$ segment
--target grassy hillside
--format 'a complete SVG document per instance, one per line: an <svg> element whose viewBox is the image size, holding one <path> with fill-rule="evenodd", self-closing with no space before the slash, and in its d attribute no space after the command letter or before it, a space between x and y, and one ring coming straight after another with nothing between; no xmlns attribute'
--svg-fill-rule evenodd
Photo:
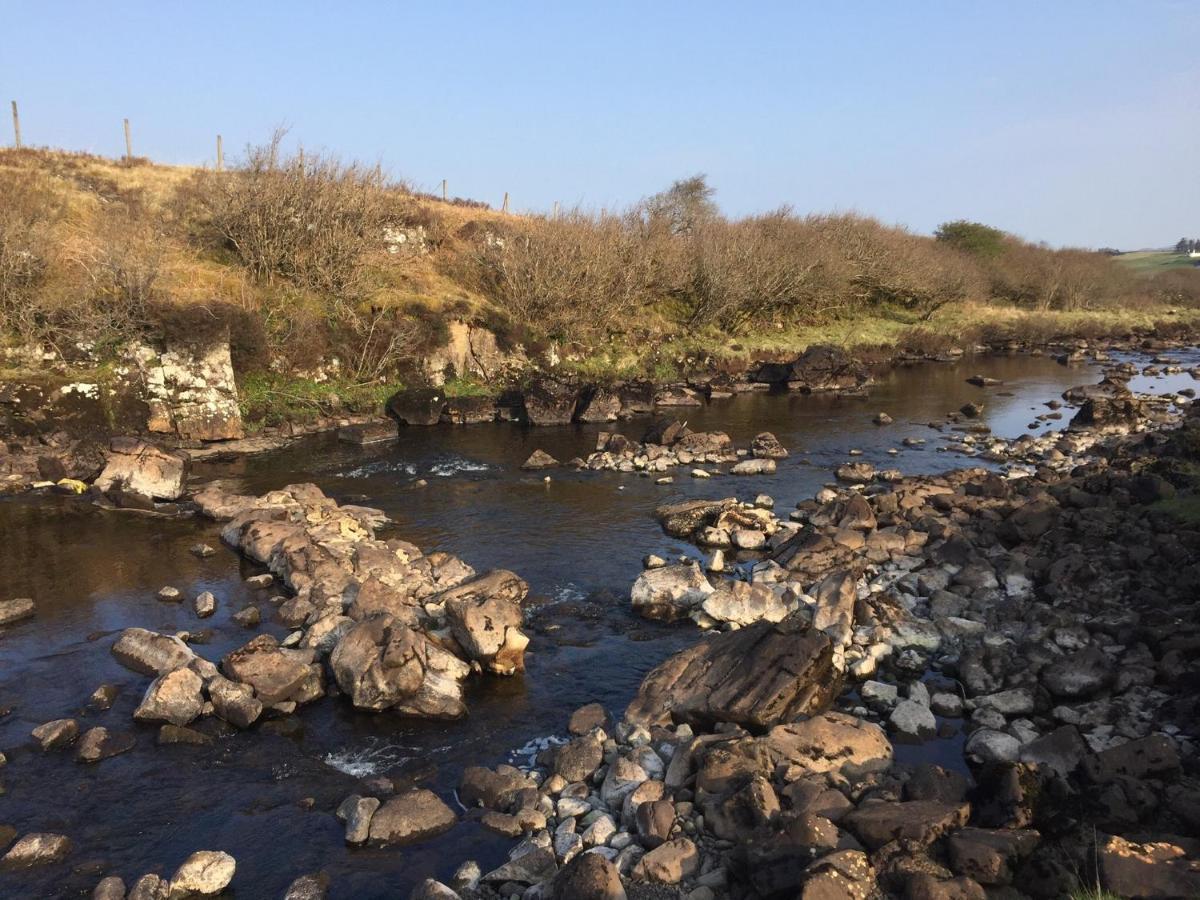
<svg viewBox="0 0 1200 900"><path fill-rule="evenodd" d="M1194 267L1197 260L1189 258L1187 254L1171 252L1144 251L1140 252L1123 253L1115 257L1116 261L1136 272L1150 274L1177 269L1186 269Z"/></svg>
<svg viewBox="0 0 1200 900"><path fill-rule="evenodd" d="M46 150L0 150L0 338L9 345L41 345L88 366L112 357L123 343L228 328L238 375L252 404L287 398L302 408L335 391L350 403L370 404L399 381L413 382L420 359L444 341L452 318L490 327L505 346L520 344L534 357L550 349L561 366L598 378L644 375L667 379L705 360L796 350L812 342L936 349L983 340L1126 334L1132 329L1193 327L1200 307L1200 273L1141 253L1114 259L1088 250L1047 250L974 222L947 223L933 239L856 215L797 215L787 209L733 221L719 214L703 177L684 180L622 212L598 215L573 209L554 217L509 215L463 200L445 202L384 180L377 171L323 157L284 156L277 141L253 150L226 173Z"/></svg>

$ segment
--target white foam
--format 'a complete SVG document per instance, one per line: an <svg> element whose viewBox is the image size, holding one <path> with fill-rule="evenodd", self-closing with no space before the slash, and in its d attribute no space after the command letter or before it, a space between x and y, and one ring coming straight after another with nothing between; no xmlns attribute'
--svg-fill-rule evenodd
<svg viewBox="0 0 1200 900"><path fill-rule="evenodd" d="M553 747L562 746L568 742L565 738L554 734L530 739L525 745L510 752L509 759L512 764L527 769L534 767L537 755L543 751Z"/></svg>
<svg viewBox="0 0 1200 900"><path fill-rule="evenodd" d="M415 748L392 744L372 744L361 748L347 748L327 754L323 757L323 761L332 768L354 777L363 777L376 774L402 765L414 758Z"/></svg>
<svg viewBox="0 0 1200 900"><path fill-rule="evenodd" d="M457 474L466 473L490 471L492 467L487 464L459 457L455 457L432 466L429 471L431 475L442 477L451 477Z"/></svg>
<svg viewBox="0 0 1200 900"><path fill-rule="evenodd" d="M406 463L394 461L381 460L356 467L339 475L344 478L363 478L386 474L404 474L410 476L416 475L416 467L410 463Z"/></svg>

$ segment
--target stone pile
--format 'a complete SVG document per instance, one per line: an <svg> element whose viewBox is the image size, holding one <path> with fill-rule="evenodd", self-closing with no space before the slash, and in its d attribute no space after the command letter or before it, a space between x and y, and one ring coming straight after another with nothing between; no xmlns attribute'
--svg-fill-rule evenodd
<svg viewBox="0 0 1200 900"><path fill-rule="evenodd" d="M772 434L765 432L755 437L748 448L736 449L729 435L723 432L691 432L683 421L676 420L656 423L647 430L640 444L618 433L602 432L598 435L596 449L581 465L586 469L631 472L660 473L679 466L690 466L698 477L722 473L717 467L728 465L730 475L773 474L776 469L776 460L786 458L789 453Z"/></svg>

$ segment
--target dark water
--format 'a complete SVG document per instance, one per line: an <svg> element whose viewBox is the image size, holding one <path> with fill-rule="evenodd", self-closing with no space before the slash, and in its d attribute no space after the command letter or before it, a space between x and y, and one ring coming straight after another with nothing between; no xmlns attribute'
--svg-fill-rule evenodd
<svg viewBox="0 0 1200 900"><path fill-rule="evenodd" d="M35 598L38 616L0 635L0 707L13 707L0 721L0 746L10 761L0 772L0 824L70 835L77 847L66 865L0 876L0 897L85 896L103 874L120 874L129 883L147 870L168 875L194 849L225 849L237 857L236 897L278 897L295 876L323 868L333 879L333 897L402 897L423 876L447 877L464 857L499 862L509 844L467 820L443 837L409 849L348 849L332 809L370 773L423 781L450 801L463 766L504 761L511 750L563 731L570 710L596 699L621 712L646 670L699 636L691 626L659 627L629 616L628 590L646 553L695 554L694 548L664 536L651 515L659 503L692 497L773 495L781 512L816 492L854 447L874 464L920 474L964 465L963 457L938 451L939 433L927 427L968 401L985 402L984 420L999 436L1018 436L1066 387L1099 379L1096 366L1061 367L1048 358L1012 357L917 365L887 375L867 399L753 394L677 413L695 430L725 429L739 445L769 429L793 452L772 477L693 479L681 468L670 486L632 474L554 471L550 483L518 467L538 447L563 460L589 453L601 426L524 429L508 425L406 429L398 445L357 450L324 436L264 457L200 466L197 478L225 478L254 493L300 481L314 481L332 495L381 507L397 521L393 532L423 547L455 552L479 570L500 566L519 572L532 585L531 644L524 677L475 681L468 698L470 717L451 724L354 713L342 699L325 699L301 709L294 732L272 733L261 727L205 747L155 746L155 729L134 723L130 717L149 681L116 665L109 652L115 631L134 625L165 631L212 628L212 641L195 649L213 661L251 636L229 618L247 603L259 602L267 631L283 636L264 597L241 583L250 570L228 549L202 561L187 551L198 539L220 547L212 522L155 520L97 510L76 500L41 496L0 500L0 596ZM78 765L69 750L43 755L28 738L33 726L65 716L137 734L135 750L93 766ZM180 588L188 599L210 589L220 602L217 616L200 624L185 604L159 603L153 594L166 583ZM84 709L88 696L104 681L123 688L115 707L101 714ZM902 749L905 760L954 756L958 740ZM1194 383L1188 375L1133 381L1136 390L1174 391ZM1004 380L1000 387L980 389L964 383L975 372ZM881 429L870 422L876 411L888 411L896 423ZM901 447L906 436L928 439L921 450ZM637 422L614 426L635 438L645 426ZM1172 354L1195 366L1200 353Z"/></svg>

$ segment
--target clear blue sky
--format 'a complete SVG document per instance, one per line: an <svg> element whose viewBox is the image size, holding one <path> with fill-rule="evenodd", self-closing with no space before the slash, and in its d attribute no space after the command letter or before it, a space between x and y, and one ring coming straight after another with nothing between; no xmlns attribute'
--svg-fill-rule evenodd
<svg viewBox="0 0 1200 900"><path fill-rule="evenodd" d="M725 211L740 214L790 204L799 211L855 210L928 232L945 219L968 217L1054 244L1136 248L1200 234L1200 1L1014 2L543 3L122 2L46 3L0 1L0 98L19 100L26 143L121 154L122 117L133 122L135 153L171 163L211 162L218 131L229 155L286 123L293 141L372 162L427 189L448 177L452 192L497 203L507 189L516 208L547 209L555 200L595 207L623 205L694 172L706 172Z"/></svg>

